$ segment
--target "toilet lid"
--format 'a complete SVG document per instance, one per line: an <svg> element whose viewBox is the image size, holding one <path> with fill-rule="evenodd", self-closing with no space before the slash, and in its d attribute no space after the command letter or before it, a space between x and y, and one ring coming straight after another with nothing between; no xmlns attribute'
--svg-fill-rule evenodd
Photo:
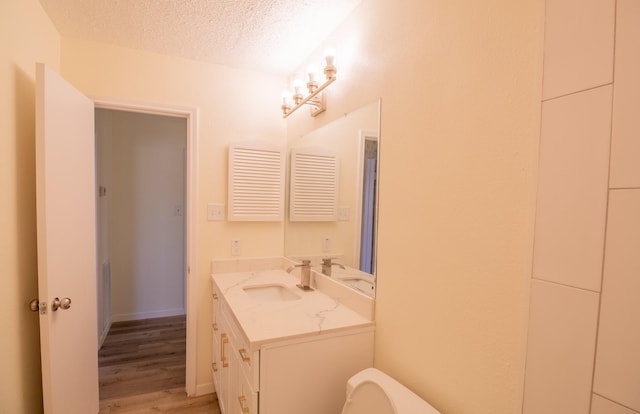
<svg viewBox="0 0 640 414"><path fill-rule="evenodd" d="M397 412L395 408L385 392L378 384L370 381L363 381L355 387L348 397L341 414L396 414Z"/></svg>

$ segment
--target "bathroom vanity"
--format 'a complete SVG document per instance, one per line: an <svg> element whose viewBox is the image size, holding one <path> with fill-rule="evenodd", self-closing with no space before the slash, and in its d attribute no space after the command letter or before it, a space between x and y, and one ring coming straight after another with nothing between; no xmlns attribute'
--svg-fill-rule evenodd
<svg viewBox="0 0 640 414"><path fill-rule="evenodd" d="M295 287L300 280L296 270L290 274L285 271L287 259L282 259L282 265L266 266L257 270L231 271L215 272L215 265L212 277L213 317L212 322L213 344L212 375L222 413L258 414L320 414L340 412L345 399L345 388L348 378L365 368L373 366L373 349L374 331L372 299L353 291L343 285L315 272L312 278L315 291L304 291Z"/></svg>

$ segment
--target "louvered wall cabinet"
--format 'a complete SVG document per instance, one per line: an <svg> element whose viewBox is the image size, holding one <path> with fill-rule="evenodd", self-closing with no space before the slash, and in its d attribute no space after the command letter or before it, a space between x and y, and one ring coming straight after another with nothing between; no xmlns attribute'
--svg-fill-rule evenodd
<svg viewBox="0 0 640 414"><path fill-rule="evenodd" d="M327 149L316 147L306 147L302 148L292 148L291 153L291 166L289 212L289 221L336 221L338 217L338 194L339 172L339 159L336 153Z"/></svg>
<svg viewBox="0 0 640 414"><path fill-rule="evenodd" d="M229 175L228 198L229 202L228 221L284 221L284 195L285 157L283 148L266 142L256 141L248 141L229 144Z"/></svg>

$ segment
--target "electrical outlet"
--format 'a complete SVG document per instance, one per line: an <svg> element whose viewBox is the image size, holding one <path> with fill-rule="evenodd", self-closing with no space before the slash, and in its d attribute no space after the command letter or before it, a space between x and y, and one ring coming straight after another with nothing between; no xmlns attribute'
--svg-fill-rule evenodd
<svg viewBox="0 0 640 414"><path fill-rule="evenodd" d="M237 256L241 255L241 241L237 239L233 239L235 240L231 240L231 255L233 256Z"/></svg>
<svg viewBox="0 0 640 414"><path fill-rule="evenodd" d="M322 251L325 252L330 252L331 250L331 246L332 242L331 237L327 236L325 236L323 237L322 246Z"/></svg>

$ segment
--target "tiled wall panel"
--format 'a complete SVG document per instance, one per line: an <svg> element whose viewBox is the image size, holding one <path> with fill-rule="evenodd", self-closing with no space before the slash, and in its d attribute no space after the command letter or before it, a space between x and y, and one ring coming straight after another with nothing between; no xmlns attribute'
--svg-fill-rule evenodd
<svg viewBox="0 0 640 414"><path fill-rule="evenodd" d="M592 403L591 414L638 414L638 412L632 410L615 403L611 401L594 394L593 396Z"/></svg>
<svg viewBox="0 0 640 414"><path fill-rule="evenodd" d="M615 0L547 0L545 30L543 100L603 85L612 82L615 8Z"/></svg>
<svg viewBox="0 0 640 414"><path fill-rule="evenodd" d="M611 167L611 187L617 188L624 187L640 187L640 0L618 0L617 7L615 58L615 83Z"/></svg>
<svg viewBox="0 0 640 414"><path fill-rule="evenodd" d="M594 392L640 412L640 247L640 190L612 190L610 195L608 224L603 283L594 387Z"/></svg>
<svg viewBox="0 0 640 414"><path fill-rule="evenodd" d="M543 103L539 166L539 182L536 220L533 277L595 291L600 291L606 210L611 119L612 86L606 86L548 101Z"/></svg>
<svg viewBox="0 0 640 414"><path fill-rule="evenodd" d="M533 281L530 311L529 329L523 414L588 414L591 397L591 378L596 337L596 330L598 306L598 294L593 292L541 281Z"/></svg>
<svg viewBox="0 0 640 414"><path fill-rule="evenodd" d="M536 216L532 293L523 410L524 414L640 414L640 0L546 0L542 126L541 130L538 201Z"/></svg>

